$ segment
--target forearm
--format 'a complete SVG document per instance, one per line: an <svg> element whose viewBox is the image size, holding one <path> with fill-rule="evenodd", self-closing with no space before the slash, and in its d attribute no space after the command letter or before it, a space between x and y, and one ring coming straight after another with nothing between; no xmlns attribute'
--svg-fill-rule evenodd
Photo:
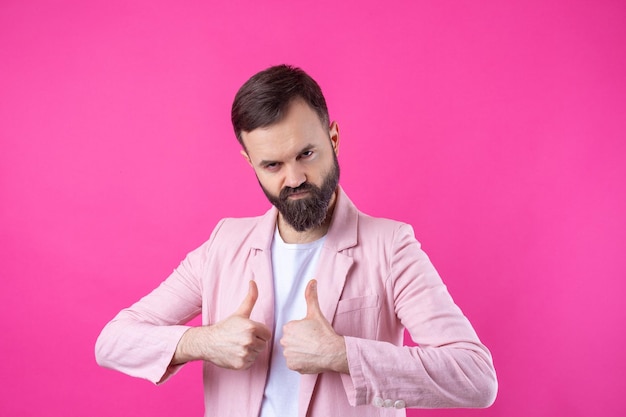
<svg viewBox="0 0 626 417"><path fill-rule="evenodd" d="M97 340L95 348L96 361L101 366L119 371L131 376L142 378L157 383L163 381L166 375L178 342L189 327L177 325L155 325L117 318L105 326Z"/></svg>
<svg viewBox="0 0 626 417"><path fill-rule="evenodd" d="M389 343L356 338L346 338L346 343L351 374L349 379L343 378L345 387L352 405L371 404L375 396L385 399L402 400L408 407L431 408L464 407L487 407L494 401L497 390L497 381L490 354L482 345L465 342L443 347L420 347L396 346Z"/></svg>

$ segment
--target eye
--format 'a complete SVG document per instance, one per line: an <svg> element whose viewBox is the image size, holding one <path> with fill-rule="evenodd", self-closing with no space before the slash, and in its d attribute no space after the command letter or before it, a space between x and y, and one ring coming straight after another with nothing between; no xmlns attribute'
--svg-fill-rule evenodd
<svg viewBox="0 0 626 417"><path fill-rule="evenodd" d="M311 150L307 150L309 151L306 151L301 154L301 158L305 158L304 159L308 158L312 156L314 152Z"/></svg>
<svg viewBox="0 0 626 417"><path fill-rule="evenodd" d="M273 163L268 163L264 165L264 169L265 169L272 172L275 171L277 171L279 168L279 163L275 162L271 162Z"/></svg>

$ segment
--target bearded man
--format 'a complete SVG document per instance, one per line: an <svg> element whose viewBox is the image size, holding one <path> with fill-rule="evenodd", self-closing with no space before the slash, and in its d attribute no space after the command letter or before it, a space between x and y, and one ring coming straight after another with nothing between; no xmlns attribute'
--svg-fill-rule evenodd
<svg viewBox="0 0 626 417"><path fill-rule="evenodd" d="M359 212L339 185L339 124L330 121L325 99L317 83L301 69L281 64L254 75L239 89L232 107L232 123L243 154L273 207L261 217L220 220L206 243L188 254L176 270L156 289L107 323L96 343L96 360L103 366L161 384L189 361L204 361L205 416L253 417L404 416L406 407L487 407L493 403L498 387L491 356L451 296L408 225L392 220L371 217ZM403 346L405 328L418 346ZM201 314L202 326L184 324Z"/></svg>

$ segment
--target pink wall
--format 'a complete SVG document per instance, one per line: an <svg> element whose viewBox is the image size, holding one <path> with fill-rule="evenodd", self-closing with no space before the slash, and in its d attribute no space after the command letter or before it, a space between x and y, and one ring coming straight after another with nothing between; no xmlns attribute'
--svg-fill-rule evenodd
<svg viewBox="0 0 626 417"><path fill-rule="evenodd" d="M453 294L493 352L500 380L499 398L490 410L409 411L409 416L624 416L625 360L626 194L626 4L622 1L364 1L266 2L243 0L222 2L186 1L3 1L0 5L0 250L1 273L0 416L201 416L202 408L200 368L195 363L161 388L97 367L93 357L93 343L104 322L159 283L189 250L203 242L220 217L261 214L268 205L240 154L229 123L229 107L236 89L251 74L274 63L296 63L316 77L326 92L332 117L339 121L343 137L340 155L344 187L364 211L410 222Z"/></svg>

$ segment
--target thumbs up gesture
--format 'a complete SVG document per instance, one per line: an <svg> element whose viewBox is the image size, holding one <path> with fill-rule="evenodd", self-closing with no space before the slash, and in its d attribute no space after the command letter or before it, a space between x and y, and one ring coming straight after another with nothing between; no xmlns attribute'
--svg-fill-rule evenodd
<svg viewBox="0 0 626 417"><path fill-rule="evenodd" d="M267 347L267 343L271 338L271 331L265 324L250 320L251 313L258 297L258 291L255 281L250 281L247 295L234 313L225 319L211 326L194 327L185 332L178 345L171 364L183 363L192 360L202 360L209 361L216 365L224 368L240 370L247 369L252 366L258 355Z"/></svg>
<svg viewBox="0 0 626 417"><path fill-rule="evenodd" d="M288 368L303 374L315 374L329 371L349 373L344 338L336 333L321 311L319 305L316 280L311 280L306 287L305 296L307 307L307 315L302 319L288 322L283 328L283 336L280 341Z"/></svg>

